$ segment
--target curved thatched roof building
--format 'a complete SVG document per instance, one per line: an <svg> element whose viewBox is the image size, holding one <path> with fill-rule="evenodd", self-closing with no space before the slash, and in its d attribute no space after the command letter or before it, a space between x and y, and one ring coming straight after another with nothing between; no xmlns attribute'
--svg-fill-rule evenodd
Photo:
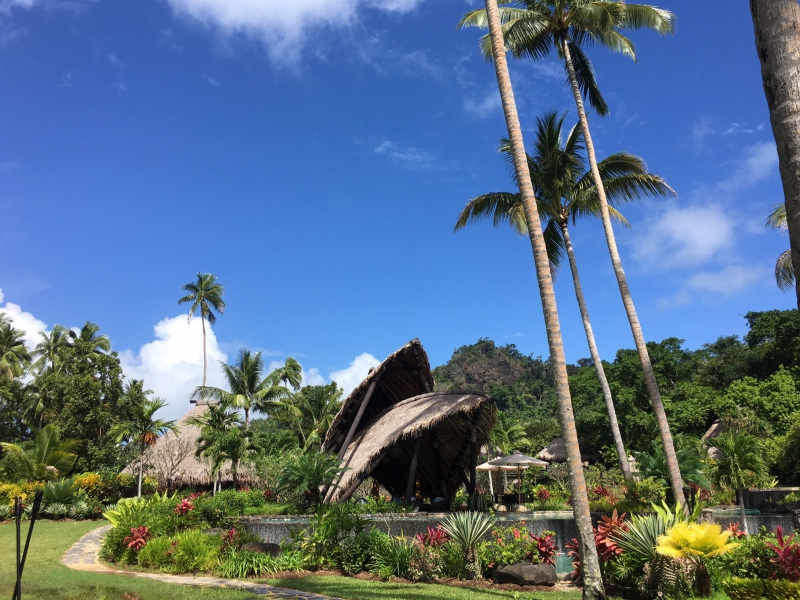
<svg viewBox="0 0 800 600"><path fill-rule="evenodd" d="M556 462L566 462L567 458L565 445L562 437L556 437L543 449L535 457L551 463ZM579 441L581 456L584 462L596 461L601 458L597 453L589 450Z"/></svg>
<svg viewBox="0 0 800 600"><path fill-rule="evenodd" d="M434 383L427 355L418 339L414 339L389 356L364 379L345 400L329 429L323 445L325 451L342 455L345 446L388 408L411 397L433 391Z"/></svg>
<svg viewBox="0 0 800 600"><path fill-rule="evenodd" d="M394 495L408 499L415 487L418 479L421 497L441 497L449 500L460 486L474 484L474 472L478 449L488 441L489 434L496 420L496 406L491 399L483 395L463 393L429 393L410 398L387 408L367 427L358 432L343 456L348 467L337 487L330 496L332 500L347 500L366 476L371 476Z"/></svg>

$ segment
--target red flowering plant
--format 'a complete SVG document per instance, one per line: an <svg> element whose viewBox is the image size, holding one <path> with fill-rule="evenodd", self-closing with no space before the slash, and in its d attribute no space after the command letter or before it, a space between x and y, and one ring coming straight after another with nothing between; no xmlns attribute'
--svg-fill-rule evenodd
<svg viewBox="0 0 800 600"><path fill-rule="evenodd" d="M564 547L567 551L567 555L572 561L573 571L569 574L569 578L573 581L579 581L581 578L581 560L580 556L579 543L577 538L573 538L570 542L566 543Z"/></svg>
<svg viewBox="0 0 800 600"><path fill-rule="evenodd" d="M537 536L531 533L530 536L535 546L535 550L538 555L539 562L551 565L555 565L555 559L558 549L556 542L555 533L551 531L544 531L541 536Z"/></svg>
<svg viewBox="0 0 800 600"><path fill-rule="evenodd" d="M598 523L597 528L593 529L595 537L595 543L600 561L602 565L615 559L622 554L622 549L615 543L614 538L618 531L628 531L629 525L625 519L626 512L619 516L615 508L611 517L603 516Z"/></svg>
<svg viewBox="0 0 800 600"><path fill-rule="evenodd" d="M782 527L777 527L776 533L777 541L777 545L769 543L765 544L770 548L778 555L770 559L771 564L777 568L778 572L772 576L778 575L781 578L794 582L800 581L800 541L796 542L794 540L796 532L788 537L784 537Z"/></svg>
<svg viewBox="0 0 800 600"><path fill-rule="evenodd" d="M131 536L126 536L123 541L127 544L127 546L135 552L140 551L146 544L151 535L147 527L145 526L141 526L139 527L131 527Z"/></svg>
<svg viewBox="0 0 800 600"><path fill-rule="evenodd" d="M747 533L739 529L740 525L738 521L735 523L730 523L726 529L731 534L731 538L737 538L746 537Z"/></svg>
<svg viewBox="0 0 800 600"><path fill-rule="evenodd" d="M179 516L185 516L191 512L194 508L193 502L187 498L184 498L179 504L175 506L175 514Z"/></svg>
<svg viewBox="0 0 800 600"><path fill-rule="evenodd" d="M449 541L449 538L447 534L440 526L432 527L428 526L426 533L419 533L415 536L415 540L419 546L423 548L438 547Z"/></svg>
<svg viewBox="0 0 800 600"><path fill-rule="evenodd" d="M276 502L277 499L275 494L270 488L264 490L262 495L264 500L267 502Z"/></svg>

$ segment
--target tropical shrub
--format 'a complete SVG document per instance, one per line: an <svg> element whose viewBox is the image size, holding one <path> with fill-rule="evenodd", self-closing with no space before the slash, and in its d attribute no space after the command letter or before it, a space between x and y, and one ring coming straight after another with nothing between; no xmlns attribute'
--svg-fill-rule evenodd
<svg viewBox="0 0 800 600"><path fill-rule="evenodd" d="M138 552L145 546L151 535L147 527L143 526L139 527L131 528L131 534L127 536L123 540L132 551Z"/></svg>
<svg viewBox="0 0 800 600"><path fill-rule="evenodd" d="M722 584L722 588L731 600L761 600L764 593L764 585L761 580L757 580L734 577L724 578Z"/></svg>
<svg viewBox="0 0 800 600"><path fill-rule="evenodd" d="M765 594L768 600L800 600L800 583L783 580L768 580L763 582L764 586Z"/></svg>
<svg viewBox="0 0 800 600"><path fill-rule="evenodd" d="M33 481L32 482L16 483L0 483L0 504L13 506L14 500L18 496L22 498L23 503L28 504L33 498L37 490L43 488L43 483Z"/></svg>
<svg viewBox="0 0 800 600"><path fill-rule="evenodd" d="M63 519L69 515L70 507L69 505L59 502L53 502L55 503L48 504L43 511L45 515L55 520Z"/></svg>
<svg viewBox="0 0 800 600"><path fill-rule="evenodd" d="M276 557L263 553L239 552L230 556L219 565L215 571L220 577L243 579L250 577L258 577L275 573L281 571L299 571L303 569L303 561L299 553L294 552L286 553Z"/></svg>
<svg viewBox="0 0 800 600"><path fill-rule="evenodd" d="M370 570L384 579L388 579L394 576L398 577L409 578L411 563L419 552L418 547L405 537L395 538L388 536L383 542L376 545L372 562L370 566Z"/></svg>
<svg viewBox="0 0 800 600"><path fill-rule="evenodd" d="M541 562L536 547L536 543L527 529L511 526L507 527L495 527L491 532L491 539L484 549L484 559L487 563L488 570L493 573L497 567L526 561L537 563Z"/></svg>
<svg viewBox="0 0 800 600"><path fill-rule="evenodd" d="M354 512L353 504L345 503L325 505L319 505L309 524L309 528L302 534L300 549L307 564L314 566L329 565L335 565L340 561L341 545L344 540L363 532L369 522Z"/></svg>
<svg viewBox="0 0 800 600"><path fill-rule="evenodd" d="M158 536L150 539L141 549L138 553L138 564L144 568L155 569L163 569L172 564L172 539L166 536Z"/></svg>
<svg viewBox="0 0 800 600"><path fill-rule="evenodd" d="M220 541L218 537L205 534L198 530L190 530L176 535L173 541L172 558L175 571L179 573L194 572L213 569L218 561L218 557Z"/></svg>
<svg viewBox="0 0 800 600"><path fill-rule="evenodd" d="M340 466L340 459L335 455L313 450L297 457L283 468L280 472L277 482L278 489L282 492L299 495L301 506L306 507L313 507L318 505L321 500L320 489L324 486L329 485L342 470Z"/></svg>
<svg viewBox="0 0 800 600"><path fill-rule="evenodd" d="M78 520L82 520L88 518L92 513L92 508L84 499L76 499L68 508L68 516L73 519Z"/></svg>
<svg viewBox="0 0 800 600"><path fill-rule="evenodd" d="M477 550L482 538L490 529L493 521L484 513L470 512L453 513L442 522L441 527L455 543L459 544L462 549L464 560L464 571L466 579L478 579L481 575L481 563Z"/></svg>
<svg viewBox="0 0 800 600"><path fill-rule="evenodd" d="M766 544L778 541L773 535L766 533L766 529L762 527L760 532L756 535L747 535L737 538L737 547L727 553L713 558L710 562L712 573L716 572L720 578L724 577L736 579L753 579L764 580L769 579L775 569L770 561L775 555L774 551Z"/></svg>
<svg viewBox="0 0 800 600"><path fill-rule="evenodd" d="M13 508L9 505L4 504L0 504L0 522L10 518L13 512Z"/></svg>
<svg viewBox="0 0 800 600"><path fill-rule="evenodd" d="M630 512L645 510L649 510L653 504L659 505L665 501L667 493L667 485L663 480L642 478L643 479L636 479L626 482L626 491L624 499L618 505L618 509Z"/></svg>
<svg viewBox="0 0 800 600"><path fill-rule="evenodd" d="M778 577L787 579L793 582L800 581L800 541L796 542L794 540L796 532L787 538L783 536L782 528L778 526L776 538L778 543L774 544L767 542L766 545L774 551L776 556L771 557L770 562L777 570Z"/></svg>
<svg viewBox="0 0 800 600"><path fill-rule="evenodd" d="M77 491L72 478L60 478L46 482L43 492L43 501L45 504L60 503L67 505L71 504L77 498Z"/></svg>
<svg viewBox="0 0 800 600"><path fill-rule="evenodd" d="M439 549L441 564L441 574L446 577L452 577L461 579L465 577L465 568L464 553L459 545L451 541L441 544ZM482 564L488 564L484 559Z"/></svg>
<svg viewBox="0 0 800 600"><path fill-rule="evenodd" d="M375 549L386 543L389 536L376 528L372 528L367 532L362 532L346 538L341 543L338 558L338 567L349 574L355 574L367 570L373 562L375 554Z"/></svg>
<svg viewBox="0 0 800 600"><path fill-rule="evenodd" d="M408 578L415 582L428 582L433 580L440 574L442 567L442 561L441 554L438 547L416 544L416 551L410 559L408 573Z"/></svg>

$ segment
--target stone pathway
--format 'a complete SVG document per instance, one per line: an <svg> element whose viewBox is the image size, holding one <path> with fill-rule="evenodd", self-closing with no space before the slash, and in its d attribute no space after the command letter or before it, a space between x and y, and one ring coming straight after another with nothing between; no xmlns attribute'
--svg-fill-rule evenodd
<svg viewBox="0 0 800 600"><path fill-rule="evenodd" d="M217 578L205 576L174 575L159 573L149 573L130 571L108 567L100 562L99 555L102 539L111 526L104 526L89 532L71 546L62 558L62 563L68 567L76 570L107 574L118 574L151 579L167 583L203 587L218 587L243 590L253 594L273 598L309 600L339 600L334 598L311 593L244 581Z"/></svg>

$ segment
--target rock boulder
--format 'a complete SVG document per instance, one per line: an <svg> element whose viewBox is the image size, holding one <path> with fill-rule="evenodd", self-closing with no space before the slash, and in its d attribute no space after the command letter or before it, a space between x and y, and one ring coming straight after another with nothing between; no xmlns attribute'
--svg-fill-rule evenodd
<svg viewBox="0 0 800 600"><path fill-rule="evenodd" d="M280 545L273 543L249 542L241 546L239 550L242 551L268 554L274 557L278 557L281 553L281 549Z"/></svg>
<svg viewBox="0 0 800 600"><path fill-rule="evenodd" d="M496 579L498 583L510 583L522 586L526 585L549 586L555 585L557 578L555 567L551 565L543 564L518 563L516 564L503 566L498 568L496 572Z"/></svg>

